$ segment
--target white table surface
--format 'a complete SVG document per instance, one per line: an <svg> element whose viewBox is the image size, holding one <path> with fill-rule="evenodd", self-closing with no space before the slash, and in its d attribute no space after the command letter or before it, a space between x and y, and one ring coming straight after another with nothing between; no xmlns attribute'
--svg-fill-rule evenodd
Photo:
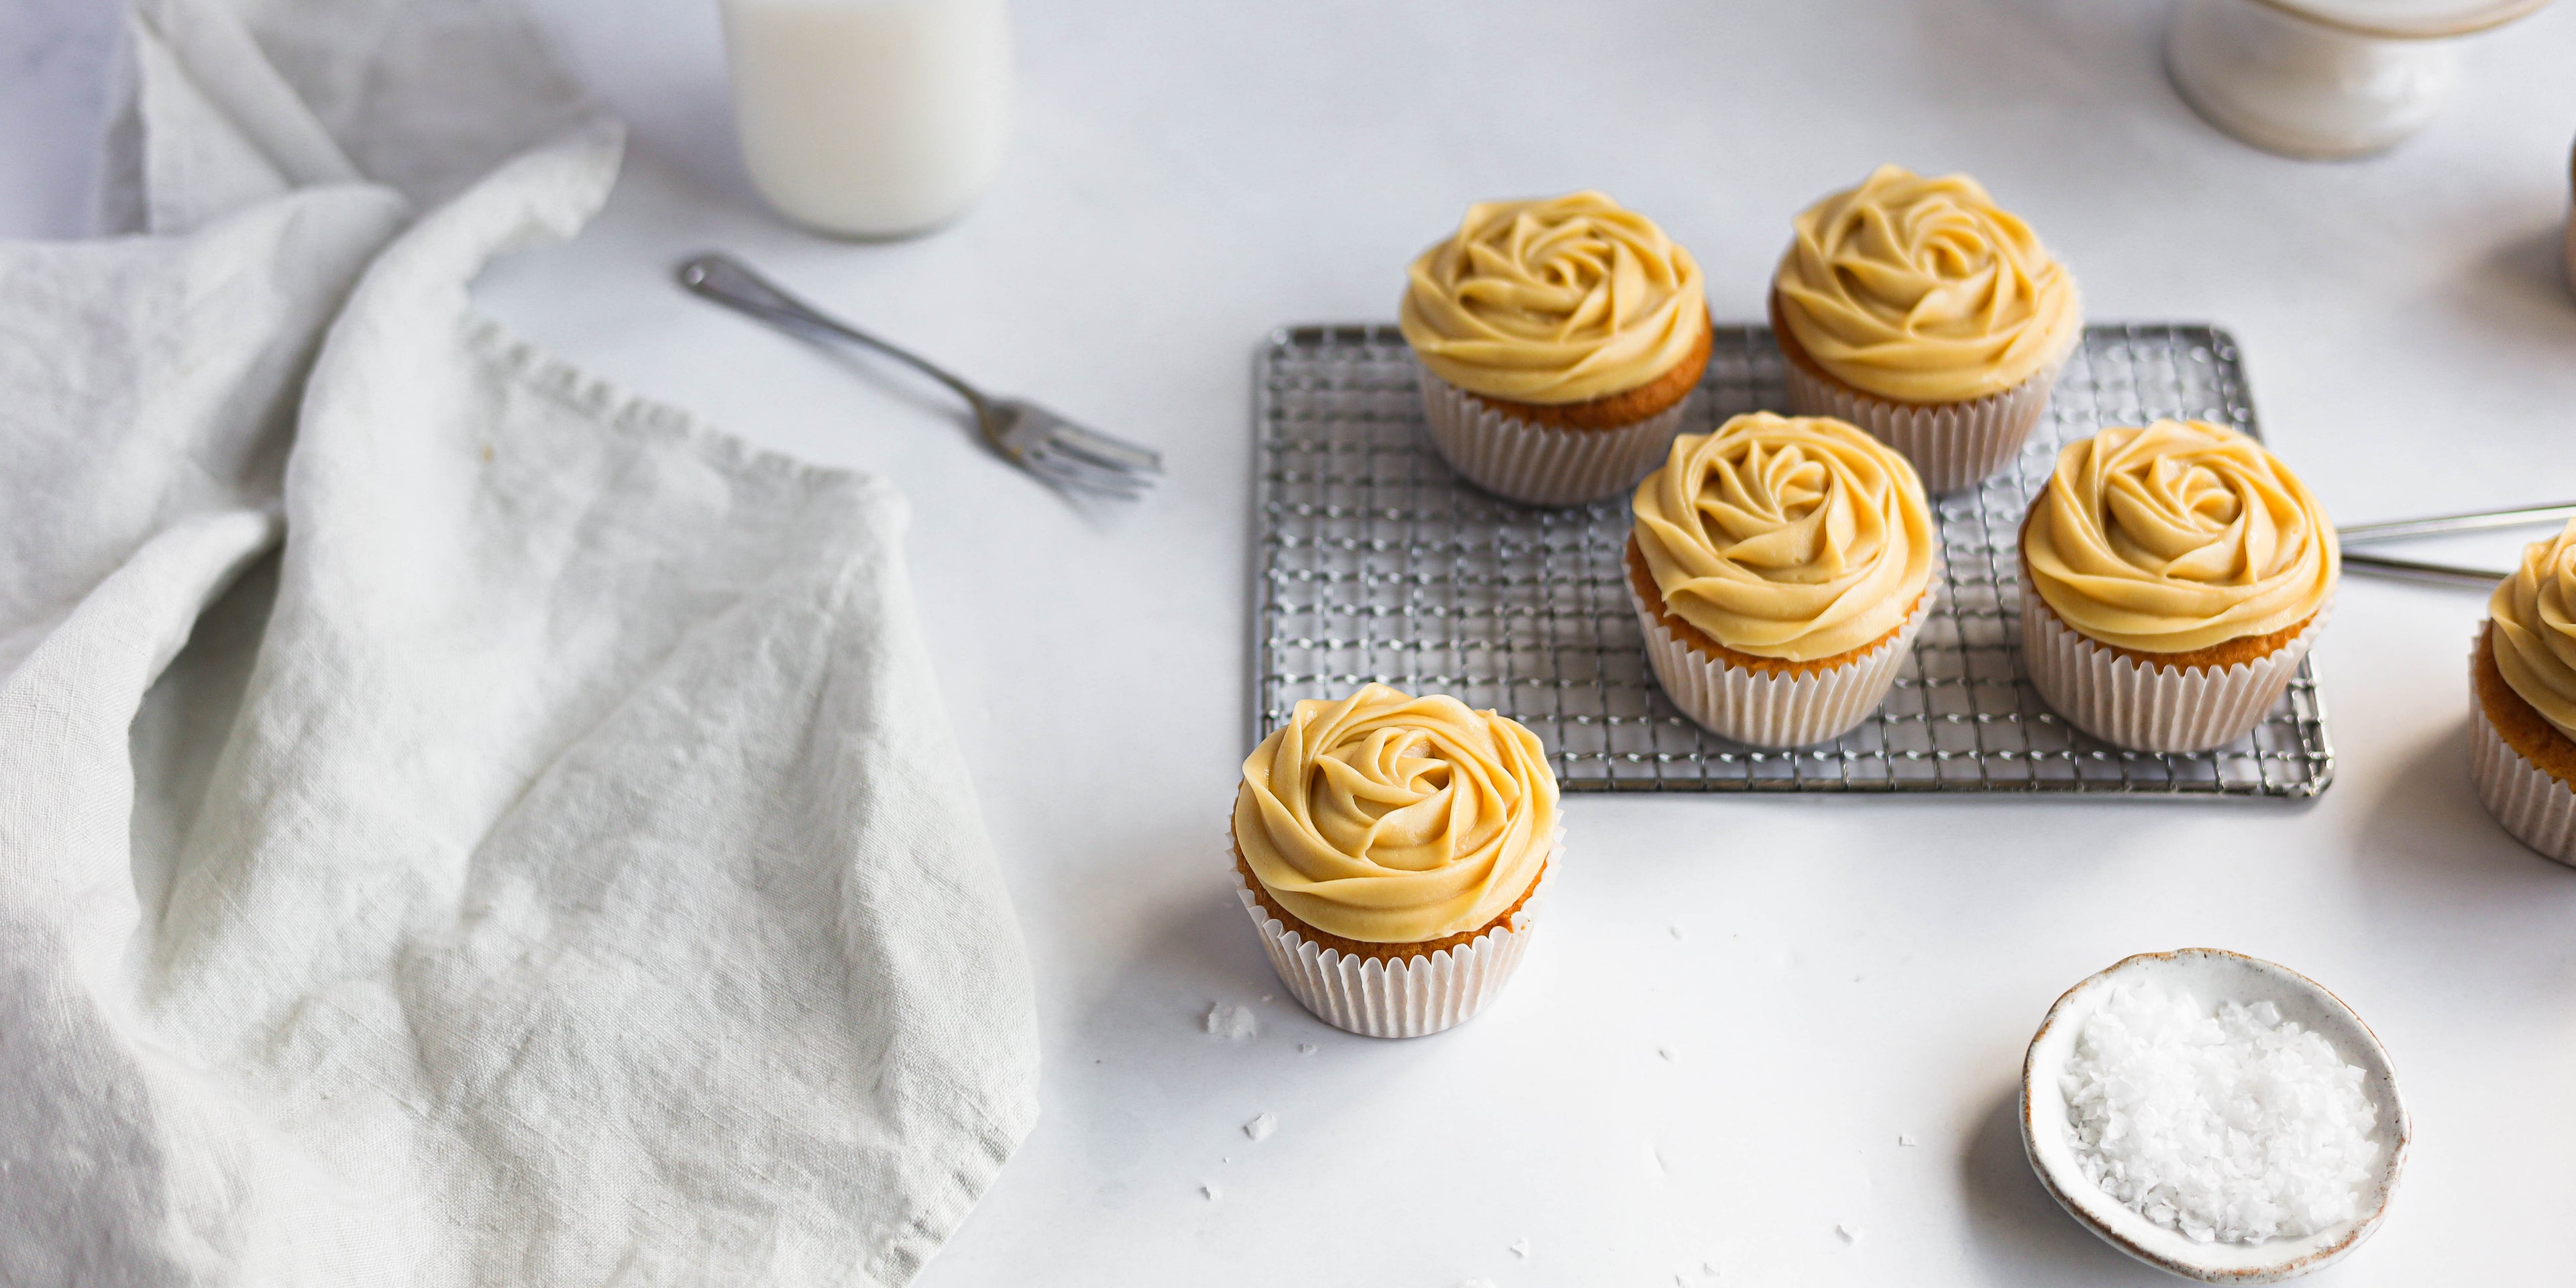
<svg viewBox="0 0 2576 1288"><path fill-rule="evenodd" d="M2060 990L2130 952L2211 944L2285 962L2338 990L2384 1037L2406 1087L2419 1138L2385 1230L2318 1285L2566 1282L2575 1271L2576 875L2520 849L2481 813L2466 776L2464 666L2480 594L2348 577L2320 657L2339 777L2317 804L1571 797L1570 856L1534 953L1496 1008L1453 1034L1406 1043L1349 1038L1307 1017L1273 980L1228 887L1220 835L1245 743L1250 355L1278 322L1391 318L1405 261L1477 198L1598 186L1653 216L1702 259L1720 320L1753 320L1793 211L1883 160L1977 173L2077 268L2095 319L2210 319L2235 329L2269 439L2345 522L2576 496L2576 312L2557 265L2576 115L2576 4L2478 40L2453 102L2428 132L2377 161L2304 165L2240 147L2187 112L2159 69L2160 4L2098 0L1927 0L1923 4L1033 3L1018 5L1021 104L1009 167L980 209L930 238L842 245L795 232L761 210L736 169L712 8L705 0L551 0L542 6L576 69L637 126L630 167L606 214L576 241L499 264L478 292L491 313L567 358L781 449L890 476L916 506L911 560L925 622L1029 941L1047 1054L1041 1125L921 1284L1234 1285L2069 1284L2153 1281L2057 1212L2028 1172L2008 1109L2024 1044ZM932 393L788 343L670 287L668 265L701 246L729 247L826 303L991 381L1164 448L1173 479L1147 506L1096 525L974 450ZM50 237L81 232L110 15L98 0L38 0L0 14L0 232ZM1199 1028L1212 1001L1252 1005L1259 1035L1230 1043ZM2438 548L2500 564L2511 537ZM1279 1130L1254 1144L1239 1125L1267 1111Z"/></svg>

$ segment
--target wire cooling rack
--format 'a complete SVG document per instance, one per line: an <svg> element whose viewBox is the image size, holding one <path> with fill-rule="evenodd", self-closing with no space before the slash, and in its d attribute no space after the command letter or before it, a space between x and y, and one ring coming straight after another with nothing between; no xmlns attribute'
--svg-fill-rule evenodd
<svg viewBox="0 0 2576 1288"><path fill-rule="evenodd" d="M1555 511L1502 502L1455 477L1422 429L1416 364L1393 326L1296 326L1273 331L1257 357L1252 712L1256 737L1283 723L1297 699L1342 697L1369 680L1494 708L1539 734L1566 790L2063 793L2161 797L2313 797L2329 785L2334 766L2311 662L2252 735L2210 753L2158 754L2115 749L2071 727L2048 709L2028 680L2019 649L2018 523L2063 443L2106 426L2183 415L2258 432L2233 337L2210 325L2130 324L2089 327L2030 443L2013 467L1979 486L1933 499L1947 562L1935 606L1880 713L1836 742L1787 751L1753 749L1707 733L1668 703L1651 674L1625 584L1626 498ZM1785 407L1778 352L1767 327L1717 327L1711 362L1682 427L1700 433L1739 411Z"/></svg>

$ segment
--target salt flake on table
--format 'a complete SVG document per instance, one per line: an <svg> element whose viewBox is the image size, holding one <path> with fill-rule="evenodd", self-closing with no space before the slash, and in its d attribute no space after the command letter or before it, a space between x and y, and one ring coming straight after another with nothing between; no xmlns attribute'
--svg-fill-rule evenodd
<svg viewBox="0 0 2576 1288"><path fill-rule="evenodd" d="M1846 1244L1855 1244L1861 1239L1861 1230L1857 1224L1848 1222L1836 1224L1835 1231L1836 1235Z"/></svg>
<svg viewBox="0 0 2576 1288"><path fill-rule="evenodd" d="M1530 1244L1526 1238L1521 1238L1510 1245L1509 1250L1517 1257L1524 1259L1530 1257Z"/></svg>
<svg viewBox="0 0 2576 1288"><path fill-rule="evenodd" d="M1319 1049L1314 1043L1308 1042L1301 1042L1298 1046L1298 1050L1300 1054L1313 1054Z"/></svg>
<svg viewBox="0 0 2576 1288"><path fill-rule="evenodd" d="M1206 1032L1232 1040L1243 1040L1256 1035L1257 1023L1254 1013L1246 1007L1225 1003L1215 1003L1209 1008L1204 1020Z"/></svg>
<svg viewBox="0 0 2576 1288"><path fill-rule="evenodd" d="M1277 1117L1265 1111L1243 1125L1242 1130L1246 1136L1256 1142L1265 1139L1277 1129Z"/></svg>
<svg viewBox="0 0 2576 1288"><path fill-rule="evenodd" d="M1908 1134L1898 1134L1896 1142L1899 1147L1913 1147L1916 1143L1915 1138Z"/></svg>
<svg viewBox="0 0 2576 1288"><path fill-rule="evenodd" d="M1218 1201L1222 1196L1221 1187L1211 1182L1200 1186L1202 1193L1206 1200L1211 1202Z"/></svg>

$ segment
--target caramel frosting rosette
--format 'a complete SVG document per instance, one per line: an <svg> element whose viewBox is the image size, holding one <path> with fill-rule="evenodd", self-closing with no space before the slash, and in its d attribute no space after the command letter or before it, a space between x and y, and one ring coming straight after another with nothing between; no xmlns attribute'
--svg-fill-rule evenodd
<svg viewBox="0 0 2576 1288"><path fill-rule="evenodd" d="M1929 584L1936 540L1921 485L1903 458L1848 424L1827 418L1790 418L1759 412L1733 417L1712 434L1678 436L1663 468L1639 485L1632 501L1637 548L1668 611L1728 648L1758 657L1802 661L1831 657L1867 646L1902 626Z"/></svg>
<svg viewBox="0 0 2576 1288"><path fill-rule="evenodd" d="M2119 648L2156 655L2191 652L2235 639L2268 635L2308 621L2327 604L2340 571L2337 535L2306 486L2255 441L2228 428L2198 421L2161 420L2145 428L2110 428L2061 450L2050 482L2032 508L2021 546L2033 586L2055 616L2086 637Z"/></svg>
<svg viewBox="0 0 2576 1288"><path fill-rule="evenodd" d="M1558 788L1538 737L1516 722L1446 696L1412 697L1381 684L1370 684L1340 702L1308 700L1245 761L1232 827L1238 853L1266 890L1287 911L1324 933L1367 943L1419 943L1480 928L1505 913L1529 891L1550 856L1558 826Z"/></svg>
<svg viewBox="0 0 2576 1288"><path fill-rule="evenodd" d="M1835 378L1863 392L1899 402L1923 404L1965 402L2008 390L2059 363L2081 335L2077 284L2022 221L1997 207L1977 182L1964 175L1926 177L1884 164L1856 188L1825 198L1795 218L1795 237L1774 280L1779 317L1805 355Z"/></svg>
<svg viewBox="0 0 2576 1288"><path fill-rule="evenodd" d="M2500 582L2490 599L2493 656L2508 686L2559 732L2576 739L2576 523L2572 523L2554 539L2526 546L2518 572Z"/></svg>
<svg viewBox="0 0 2576 1288"><path fill-rule="evenodd" d="M1401 331L1424 366L1437 377L1471 393L1534 405L1573 404L1623 393L1655 381L1693 355L1709 328L1701 271L1693 258L1650 221L1595 191L1546 199L1481 203L1469 208L1455 236L1430 248L1412 263L1400 311Z"/></svg>

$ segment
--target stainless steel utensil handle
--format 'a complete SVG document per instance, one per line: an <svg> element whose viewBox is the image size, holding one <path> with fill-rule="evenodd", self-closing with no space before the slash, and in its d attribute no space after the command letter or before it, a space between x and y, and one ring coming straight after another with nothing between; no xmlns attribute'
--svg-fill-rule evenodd
<svg viewBox="0 0 2576 1288"><path fill-rule="evenodd" d="M2409 560L2345 551L2342 556L2345 566L2420 579L2453 583L2471 583L2491 587L2511 573L2494 570Z"/></svg>
<svg viewBox="0 0 2576 1288"><path fill-rule="evenodd" d="M2345 526L2337 530L2339 539L2346 543L2395 539L2563 521L2576 514L2576 502L2486 512Z"/></svg>
<svg viewBox="0 0 2576 1288"><path fill-rule="evenodd" d="M688 290L806 339L854 342L906 363L952 389L971 404L981 417L989 404L983 392L927 360L817 310L728 256L710 252L693 256L678 266L677 279Z"/></svg>

